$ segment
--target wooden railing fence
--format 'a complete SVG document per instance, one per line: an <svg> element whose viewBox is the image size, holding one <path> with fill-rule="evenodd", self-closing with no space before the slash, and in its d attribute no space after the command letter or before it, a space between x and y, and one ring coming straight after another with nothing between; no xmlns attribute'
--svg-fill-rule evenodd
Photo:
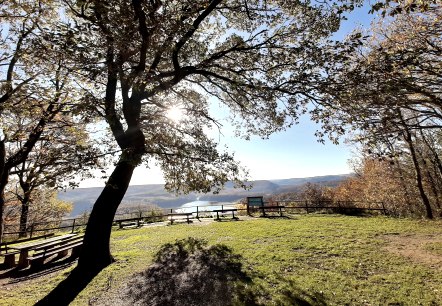
<svg viewBox="0 0 442 306"><path fill-rule="evenodd" d="M387 215L387 211L383 202L330 201L319 201L289 200L280 200L282 201L265 202L265 205L283 205L287 211L304 211L307 213L320 210L331 211L337 213L341 213L345 211L379 211ZM138 211L116 214L113 221L119 221L127 219L139 219L148 222L156 222L164 220L169 212L190 212L194 214L196 218L204 217L208 215L211 217L214 209L222 209L234 206L241 212L248 213L245 204L242 208L233 203L217 205L216 204L185 207L181 207L142 211ZM24 234L17 230L13 230L19 228L18 224L6 225L4 233L4 240L12 240L19 235L31 238L36 235L46 235L58 231L74 232L78 229L87 226L87 220L83 215L82 217L35 223L29 225Z"/></svg>

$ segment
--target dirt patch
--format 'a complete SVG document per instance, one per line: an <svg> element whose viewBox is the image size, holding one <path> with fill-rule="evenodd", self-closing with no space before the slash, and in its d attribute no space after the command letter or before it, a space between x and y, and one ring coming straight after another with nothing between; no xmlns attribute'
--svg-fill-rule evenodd
<svg viewBox="0 0 442 306"><path fill-rule="evenodd" d="M388 245L384 248L389 252L406 257L416 262L427 264L431 267L442 271L442 257L424 248L428 245L434 243L442 243L442 238L438 236L434 235L416 235L385 235Z"/></svg>

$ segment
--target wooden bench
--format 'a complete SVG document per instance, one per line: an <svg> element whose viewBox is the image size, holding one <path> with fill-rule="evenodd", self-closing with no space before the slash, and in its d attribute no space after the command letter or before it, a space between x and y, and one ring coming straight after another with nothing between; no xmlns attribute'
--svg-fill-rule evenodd
<svg viewBox="0 0 442 306"><path fill-rule="evenodd" d="M190 220L190 216L194 215L192 214L194 213L168 213L167 215L170 219L170 223L172 226L173 222L174 221L176 220L173 218L178 216L184 217L182 216L186 217L187 221L187 223L188 223L192 222Z"/></svg>
<svg viewBox="0 0 442 306"><path fill-rule="evenodd" d="M133 218L114 220L115 221L113 222L118 224L120 229L121 229L125 226L129 226L136 225L139 227L140 227L141 223L145 218L146 217L135 217L137 218Z"/></svg>
<svg viewBox="0 0 442 306"><path fill-rule="evenodd" d="M34 252L32 256L27 256L28 263L33 267L41 266L47 258L57 255L57 258L61 258L67 256L69 251L72 250L70 257L75 258L79 256L80 251L83 244L83 235L79 236L75 236L67 239L52 242L48 244L33 248Z"/></svg>
<svg viewBox="0 0 442 306"><path fill-rule="evenodd" d="M276 206L259 206L258 209L260 209L262 212L262 216L266 216L266 211L268 210L273 211L278 210L279 212L279 214L281 217L283 212L282 209L285 209L285 206L278 205Z"/></svg>
<svg viewBox="0 0 442 306"><path fill-rule="evenodd" d="M217 216L215 220L220 220L219 213L223 214L224 213L232 212L232 219L237 219L237 217L235 217L235 212L237 212L237 211L236 207L235 209L223 209L225 208L221 209L212 210L212 212L216 212L216 213Z"/></svg>

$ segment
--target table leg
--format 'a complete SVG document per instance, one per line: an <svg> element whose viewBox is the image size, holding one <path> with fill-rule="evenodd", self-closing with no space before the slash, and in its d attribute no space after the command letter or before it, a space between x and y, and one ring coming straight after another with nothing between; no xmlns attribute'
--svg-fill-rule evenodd
<svg viewBox="0 0 442 306"><path fill-rule="evenodd" d="M25 250L21 250L20 253L19 259L18 266L20 269L25 268L29 266L29 261L27 259L29 252L27 249Z"/></svg>
<svg viewBox="0 0 442 306"><path fill-rule="evenodd" d="M16 265L15 258L15 253L11 253L13 254L5 254L5 256L4 265L8 268L14 267Z"/></svg>

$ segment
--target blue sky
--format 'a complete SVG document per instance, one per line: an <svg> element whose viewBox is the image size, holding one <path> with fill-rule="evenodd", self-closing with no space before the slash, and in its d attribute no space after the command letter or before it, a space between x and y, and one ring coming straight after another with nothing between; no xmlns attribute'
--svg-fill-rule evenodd
<svg viewBox="0 0 442 306"><path fill-rule="evenodd" d="M251 180L294 178L337 174L343 174L353 172L347 161L352 157L351 148L343 144L335 145L327 141L323 144L319 143L313 134L319 128L315 123L311 122L308 117L303 117L298 124L283 132L277 133L265 140L255 137L248 141L234 137L233 132L226 122L220 140L222 144L226 144L243 166L249 170ZM340 31L334 35L336 39L342 39L357 26L368 27L373 16L368 14L369 6L367 3L364 7L358 8L349 15L347 20L341 27ZM133 185L163 183L161 172L158 168L153 166L149 169L140 165L135 171L131 183ZM104 185L104 181L99 179L92 179L81 182L80 187L100 187ZM218 134L214 137L218 140Z"/></svg>

